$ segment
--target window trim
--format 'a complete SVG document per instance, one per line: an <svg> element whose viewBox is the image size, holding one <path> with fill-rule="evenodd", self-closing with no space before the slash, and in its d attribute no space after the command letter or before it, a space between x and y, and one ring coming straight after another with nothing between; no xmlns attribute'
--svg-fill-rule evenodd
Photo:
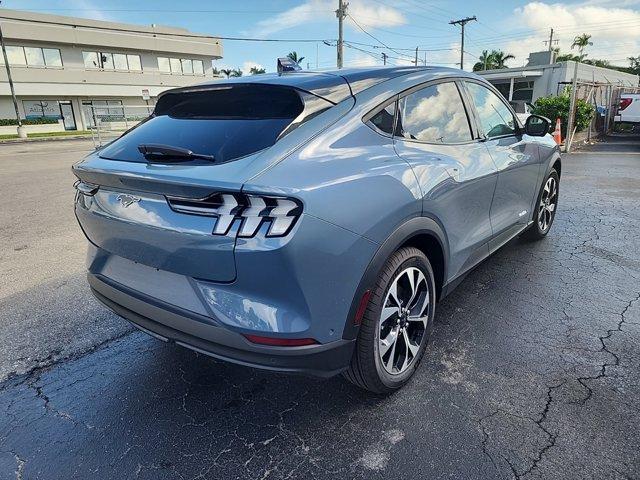
<svg viewBox="0 0 640 480"><path fill-rule="evenodd" d="M463 78L463 88L473 114L479 140L483 142L521 136L524 130L519 118L512 108L504 98L497 88L488 82L481 81L471 77ZM516 127L513 133L490 137L487 136L483 129L475 103L471 94L466 85L466 83L474 83L484 87L493 93L497 95L498 99L505 105L512 115L514 119L514 123Z"/></svg>
<svg viewBox="0 0 640 480"><path fill-rule="evenodd" d="M480 140L477 137L477 130L470 113L470 108L463 93L460 83L460 80L467 77L446 77L428 81L411 87L398 94L398 105L396 109L396 115L394 127L394 139L416 143L431 145L447 146L466 145L472 143L476 143ZM431 142L423 140L407 138L398 135L396 131L397 125L397 117L399 114L399 102L405 97L425 88L440 84L441 83L453 83L457 90L467 118L467 122L469 127L470 139L466 141L446 143Z"/></svg>

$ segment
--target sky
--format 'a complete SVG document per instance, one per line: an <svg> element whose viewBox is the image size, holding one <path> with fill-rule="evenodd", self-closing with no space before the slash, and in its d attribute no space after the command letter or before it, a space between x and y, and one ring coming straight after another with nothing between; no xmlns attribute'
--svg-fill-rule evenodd
<svg viewBox="0 0 640 480"><path fill-rule="evenodd" d="M465 69L471 69L483 50L499 49L516 57L506 64L513 67L525 65L529 52L544 50L552 27L561 51L570 52L574 36L584 33L592 35L593 46L587 47L588 58L608 59L612 64L628 66L627 57L640 55L640 0L590 0L574 2L557 2L490 0L449 1L401 0L350 0L344 25L345 51L345 66L382 65L382 52L388 55L388 64L409 64L414 60L416 46L420 63L433 64L456 67L460 60L460 27L448 24L452 20L476 15L477 21L468 23L465 29ZM286 41L268 42L223 40L224 56L213 64L219 68L241 68L246 74L252 66L264 67L268 71L275 71L277 59L294 50L305 59L300 63L305 68L334 68L336 64L337 19L335 13L339 0L260 0L210 1L182 0L178 2L165 0L4 0L2 7L146 25L154 23L185 28L195 32L221 36L281 40Z"/></svg>

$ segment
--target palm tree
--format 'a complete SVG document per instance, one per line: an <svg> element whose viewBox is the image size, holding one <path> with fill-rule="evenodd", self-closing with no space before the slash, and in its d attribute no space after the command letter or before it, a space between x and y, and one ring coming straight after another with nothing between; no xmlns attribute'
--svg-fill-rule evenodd
<svg viewBox="0 0 640 480"><path fill-rule="evenodd" d="M473 67L473 71L489 70L493 68L491 55L487 50L483 50L481 56L480 54L479 60Z"/></svg>
<svg viewBox="0 0 640 480"><path fill-rule="evenodd" d="M300 64L305 57L304 56L300 57L298 57L298 55L296 51L292 51L288 53L287 57L293 61L299 64Z"/></svg>
<svg viewBox="0 0 640 480"><path fill-rule="evenodd" d="M262 74L266 72L265 68L254 66L250 68L250 73L251 75Z"/></svg>
<svg viewBox="0 0 640 480"><path fill-rule="evenodd" d="M496 69L501 69L507 67L505 63L507 61L515 58L515 56L511 54L506 54L500 50L492 50L491 54Z"/></svg>
<svg viewBox="0 0 640 480"><path fill-rule="evenodd" d="M490 53L486 50L484 50L479 58L479 61L474 65L473 69L474 71L485 70L499 69L506 68L506 61L516 58L511 54L506 54L500 50L492 50Z"/></svg>
<svg viewBox="0 0 640 480"><path fill-rule="evenodd" d="M579 51L578 61L583 61L586 56L584 50L587 46L591 46L594 44L590 41L591 35L585 33L581 35L575 37L573 42L571 48L577 47Z"/></svg>
<svg viewBox="0 0 640 480"><path fill-rule="evenodd" d="M225 78L229 78L233 72L233 70L228 68L227 68L219 70L221 71L219 72L223 74L227 77Z"/></svg>
<svg viewBox="0 0 640 480"><path fill-rule="evenodd" d="M213 75L215 76L219 76L221 72L218 68L214 67L213 66L212 71Z"/></svg>
<svg viewBox="0 0 640 480"><path fill-rule="evenodd" d="M230 74L231 77L241 77L243 74L242 70L238 68L233 70L232 70Z"/></svg>

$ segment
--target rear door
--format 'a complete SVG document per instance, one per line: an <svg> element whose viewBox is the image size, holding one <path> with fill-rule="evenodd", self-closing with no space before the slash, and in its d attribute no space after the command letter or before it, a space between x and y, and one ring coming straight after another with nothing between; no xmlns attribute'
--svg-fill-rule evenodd
<svg viewBox="0 0 640 480"><path fill-rule="evenodd" d="M398 120L395 141L396 152L413 167L423 194L423 215L434 217L443 224L448 236L450 255L448 271L450 280L474 265L488 254L488 242L492 234L489 212L497 177L497 170L484 144L478 141L467 111L461 97L459 84L453 79L427 83L401 94L398 106Z"/></svg>
<svg viewBox="0 0 640 480"><path fill-rule="evenodd" d="M465 84L470 100L474 107L475 117L486 147L498 170L497 183L491 207L490 215L495 238L494 247L507 240L531 220L533 214L531 210L536 195L541 163L537 144L529 141L523 133L513 112L500 95L482 83L467 79Z"/></svg>

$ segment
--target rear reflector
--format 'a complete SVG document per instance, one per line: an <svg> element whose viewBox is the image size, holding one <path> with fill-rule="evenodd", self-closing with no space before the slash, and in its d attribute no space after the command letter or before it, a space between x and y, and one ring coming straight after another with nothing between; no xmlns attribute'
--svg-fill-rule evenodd
<svg viewBox="0 0 640 480"><path fill-rule="evenodd" d="M363 295L355 315L354 322L355 325L360 325L368 304L371 294L371 290L366 290Z"/></svg>
<svg viewBox="0 0 640 480"><path fill-rule="evenodd" d="M619 107L619 111L621 111L625 109L632 103L633 99L631 98L622 98L620 101Z"/></svg>
<svg viewBox="0 0 640 480"><path fill-rule="evenodd" d="M317 344L317 341L311 338L285 338L267 337L248 334L244 334L245 338L251 342L257 344L267 345L274 346L304 346L308 345Z"/></svg>

